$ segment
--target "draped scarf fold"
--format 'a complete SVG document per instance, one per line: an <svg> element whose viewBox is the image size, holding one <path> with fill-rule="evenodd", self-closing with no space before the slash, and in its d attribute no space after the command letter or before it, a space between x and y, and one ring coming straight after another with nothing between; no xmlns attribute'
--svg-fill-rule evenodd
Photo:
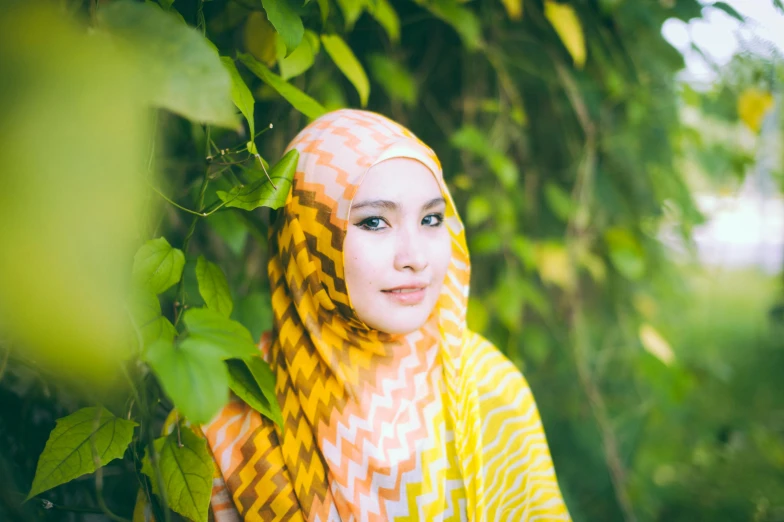
<svg viewBox="0 0 784 522"><path fill-rule="evenodd" d="M462 225L445 184L436 154L405 128L376 113L340 109L311 122L289 145L301 154L290 194L270 233L270 260L268 265L274 328L263 344L265 356L277 378L276 391L283 415L283 427L277 426L235 398L203 431L218 466L211 506L215 519L339 521L412 520L489 520L500 504L487 511L485 482L491 479L487 469L510 448L491 450L507 428L502 416L488 424L488 410L522 407L520 426L511 440L530 445L520 456L539 471L544 489L538 492L534 474L515 486L514 473L504 475L504 499L514 499L517 492L526 510L537 508L530 499L539 494L550 519L568 519L555 479L549 456L536 409L521 375L490 345L466 330L465 322L470 274L470 263ZM427 323L415 333L394 336L369 329L354 313L344 276L343 247L352 200L369 167L396 156L420 160L436 177L447 204L445 223L451 236L452 256L439 300ZM500 368L511 375L503 392L482 393L481 374L467 364Z"/></svg>

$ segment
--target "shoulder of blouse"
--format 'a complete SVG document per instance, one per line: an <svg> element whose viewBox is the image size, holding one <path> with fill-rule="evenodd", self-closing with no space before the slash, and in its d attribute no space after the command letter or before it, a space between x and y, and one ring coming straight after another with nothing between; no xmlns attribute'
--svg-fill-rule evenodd
<svg viewBox="0 0 784 522"><path fill-rule="evenodd" d="M503 374L516 374L525 383L525 387L529 387L519 368L513 363L494 345L480 334L466 329L464 336L462 361L465 368L470 368L478 375L482 376L481 380L493 382L484 372L491 371L494 375Z"/></svg>
<svg viewBox="0 0 784 522"><path fill-rule="evenodd" d="M517 401L521 395L532 395L528 383L518 367L513 363L493 344L478 333L467 330L464 336L462 366L474 373L478 395L482 403L508 404Z"/></svg>

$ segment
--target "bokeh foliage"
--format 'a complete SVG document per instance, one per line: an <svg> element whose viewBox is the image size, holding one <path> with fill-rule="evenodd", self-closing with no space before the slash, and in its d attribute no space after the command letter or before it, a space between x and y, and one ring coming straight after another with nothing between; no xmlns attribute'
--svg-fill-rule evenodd
<svg viewBox="0 0 784 522"><path fill-rule="evenodd" d="M0 33L0 72L16 81L0 85L1 141L8 146L10 170L0 178L0 219L23 226L1 232L0 279L10 291L0 301L6 342L0 384L0 475L8 481L0 491L0 515L16 520L83 519L112 512L129 519L140 489L162 518L167 508L199 520L204 507L154 496L182 440L203 453L179 419L169 436L157 437L167 414L174 405L198 421L208 419L231 389L272 419L268 374L248 356L248 345L272 325L266 270L266 231L271 209L281 204L293 158L281 156L288 141L312 118L337 107L367 107L407 125L437 152L467 229L473 270L468 321L520 366L535 392L567 504L575 520L781 520L784 516L784 440L781 337L772 337L766 315L777 291L771 280L757 274L729 274L718 282L698 269L671 261L657 234L667 221L686 242L703 218L694 204L686 166L697 164L707 171L744 173L752 154L702 137L706 127L682 122L684 105L734 126L743 94L754 108L764 104L777 82L733 72L711 94L694 93L674 81L683 59L660 35L666 18L692 19L708 8L693 0L476 1L294 0L161 0L157 3L73 0L24 9L12 1ZM53 489L22 505L55 419L91 407L106 406L116 423L129 415L140 424L123 459L102 461L103 471ZM142 318L137 352L128 347L128 318ZM739 112L752 128L758 108ZM118 302L134 286L129 305Z"/></svg>

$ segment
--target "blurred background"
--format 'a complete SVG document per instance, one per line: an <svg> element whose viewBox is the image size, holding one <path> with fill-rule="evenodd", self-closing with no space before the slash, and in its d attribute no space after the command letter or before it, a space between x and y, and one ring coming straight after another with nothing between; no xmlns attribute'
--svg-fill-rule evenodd
<svg viewBox="0 0 784 522"><path fill-rule="evenodd" d="M437 152L467 230L473 268L468 321L522 369L537 399L565 499L575 521L784 521L784 5L781 0L568 0L305 0L162 0L144 3L80 0L22 2L1 0L0 9L0 286L0 520L105 520L110 506L115 518L130 519L139 484L138 461L128 456L106 467L100 489L89 474L23 503L54 420L82 406L101 403L121 417L135 410L118 366L145 367L128 345L127 289L135 252L147 240L161 236L186 254L182 280L161 294L161 314L176 325L177 306L204 304L197 285L196 260L202 254L225 273L234 307L231 315L257 338L272 325L266 271L268 209L220 208L220 192L260 178L267 162L275 164L290 139L317 113L340 107L363 107L385 114L410 128ZM172 405L164 396L154 417L158 423ZM142 386L158 386L140 370Z"/></svg>

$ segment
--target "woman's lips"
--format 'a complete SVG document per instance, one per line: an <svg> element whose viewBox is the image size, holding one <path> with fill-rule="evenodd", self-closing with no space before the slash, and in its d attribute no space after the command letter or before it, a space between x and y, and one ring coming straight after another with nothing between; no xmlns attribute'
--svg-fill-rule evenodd
<svg viewBox="0 0 784 522"><path fill-rule="evenodd" d="M426 291L426 286L417 286L415 287L401 287L382 291L386 296L398 304L409 305L415 305L421 303L425 297Z"/></svg>

